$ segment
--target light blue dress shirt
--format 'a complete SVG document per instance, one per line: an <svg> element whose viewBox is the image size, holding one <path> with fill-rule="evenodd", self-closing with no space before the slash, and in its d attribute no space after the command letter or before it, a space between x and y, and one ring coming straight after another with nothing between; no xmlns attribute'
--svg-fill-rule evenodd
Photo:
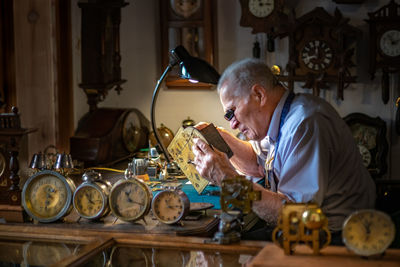
<svg viewBox="0 0 400 267"><path fill-rule="evenodd" d="M296 94L281 130L281 136L277 153L275 153L275 146L279 131L279 126L282 109L289 92L285 92L274 112L266 137L260 141L251 141L254 150L258 156L258 163L263 165L267 170L272 168L276 179L271 182L271 190L285 195L293 202L316 202L327 216L329 228L334 231L341 229L344 219L352 212L358 209L373 208L375 203L375 185L367 170L364 166L357 146L348 126L331 105L321 98L308 94Z"/></svg>

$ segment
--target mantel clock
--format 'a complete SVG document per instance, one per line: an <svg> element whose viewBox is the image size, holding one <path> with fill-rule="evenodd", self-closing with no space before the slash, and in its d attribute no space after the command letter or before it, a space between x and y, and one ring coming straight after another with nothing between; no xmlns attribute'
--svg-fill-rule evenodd
<svg viewBox="0 0 400 267"><path fill-rule="evenodd" d="M382 99L385 104L389 101L389 73L394 73L400 71L400 5L393 0L392 0L387 4L374 12L368 13L369 19L366 20L369 25L370 44L369 49L369 72L371 76L371 79L373 79L378 68L382 70Z"/></svg>
<svg viewBox="0 0 400 267"><path fill-rule="evenodd" d="M0 116L0 218L4 218L8 222L24 222L23 210L21 204L21 199L20 178L18 174L19 170L19 161L18 159L19 151L26 142L21 142L24 136L36 130L34 129L26 129L21 127L20 117L17 107L13 107L11 113L1 113Z"/></svg>
<svg viewBox="0 0 400 267"><path fill-rule="evenodd" d="M302 87L312 89L314 95L319 95L320 89L328 88L328 83L333 83L337 84L337 97L343 100L343 89L350 83L355 82L356 78L351 71L354 66L353 59L356 37L359 33L359 30L347 24L349 20L343 17L340 11L337 8L333 17L326 10L321 7L317 7L308 13L297 19L290 19L289 42L289 61L287 65L288 75L279 79L289 81L289 89L293 90L295 80L304 82Z"/></svg>

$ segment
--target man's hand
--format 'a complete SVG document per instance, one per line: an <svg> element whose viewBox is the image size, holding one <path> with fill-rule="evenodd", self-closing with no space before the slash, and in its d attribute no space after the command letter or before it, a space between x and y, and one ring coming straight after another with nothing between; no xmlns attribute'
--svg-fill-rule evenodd
<svg viewBox="0 0 400 267"><path fill-rule="evenodd" d="M238 174L233 166L230 162L226 154L216 149L214 150L204 141L198 138L194 138L194 144L192 150L195 156L194 163L198 172L199 172L202 177L215 184L220 185L222 180L226 177L239 175Z"/></svg>

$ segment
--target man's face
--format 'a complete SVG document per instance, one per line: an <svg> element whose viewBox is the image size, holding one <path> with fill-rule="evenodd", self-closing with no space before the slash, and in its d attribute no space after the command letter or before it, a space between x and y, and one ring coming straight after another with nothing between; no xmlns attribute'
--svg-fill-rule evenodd
<svg viewBox="0 0 400 267"><path fill-rule="evenodd" d="M251 94L247 97L234 97L230 95L229 90L229 84L226 83L221 87L220 100L225 113L230 109L234 110L234 115L230 121L230 127L233 129L237 129L245 135L248 139L253 140L260 140L264 138L267 133L266 119L261 111L260 102Z"/></svg>

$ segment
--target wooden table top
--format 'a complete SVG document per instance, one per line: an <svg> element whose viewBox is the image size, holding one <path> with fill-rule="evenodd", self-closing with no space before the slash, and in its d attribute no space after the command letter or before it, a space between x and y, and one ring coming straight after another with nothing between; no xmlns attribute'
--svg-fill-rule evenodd
<svg viewBox="0 0 400 267"><path fill-rule="evenodd" d="M400 249L388 249L383 257L379 258L372 258L368 259L359 257L350 251L345 247L341 246L329 246L322 249L320 255L313 255L311 248L305 245L298 245L295 247L295 251L293 255L285 255L283 249L272 243L268 243L252 260L249 266L253 267L270 266L278 267L281 266L288 267L293 266L297 267L302 266L316 266L331 267L345 267L349 266L354 267L361 266L359 267L380 266L388 267L395 266L400 266Z"/></svg>

